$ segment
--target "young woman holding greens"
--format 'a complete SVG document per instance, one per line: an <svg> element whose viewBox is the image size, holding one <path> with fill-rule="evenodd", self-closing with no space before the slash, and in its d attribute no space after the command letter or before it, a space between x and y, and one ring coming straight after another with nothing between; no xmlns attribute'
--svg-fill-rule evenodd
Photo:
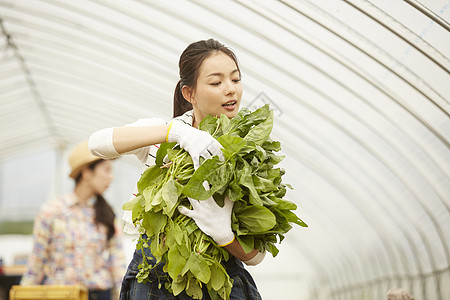
<svg viewBox="0 0 450 300"><path fill-rule="evenodd" d="M210 39L192 43L183 52L179 61L179 69L180 79L176 86L174 96L174 119L168 123L163 120L155 118L141 119L124 127L106 128L93 133L90 138L89 147L92 153L103 158L114 158L124 154L134 154L143 164L144 168L154 165L156 152L159 144L166 142L176 142L192 156L195 170L199 167L200 156L206 159L216 155L223 159L220 143L207 132L198 130L198 125L206 115L219 116L223 114L232 119L238 112L243 90L241 82L241 75L236 56L232 51L216 40ZM224 207L218 206L212 197L208 200L200 201L189 199L194 210L183 207L178 208L180 212L194 219L198 227L221 247L223 247L232 255L228 261L223 263L229 276L234 280L230 299L261 299L253 279L243 266L242 262L248 265L256 265L262 261L265 254L255 250L246 254L231 230L231 215L233 203L226 198ZM144 284L137 282L138 265L142 262L142 254L140 250L135 252L122 284L121 299L191 299L184 293L174 296L164 288L162 264L156 266L151 272L150 281ZM131 211L124 213L125 224L125 232L138 233L131 220ZM204 285L202 298L210 299ZM149 249L145 247L146 256L152 257Z"/></svg>

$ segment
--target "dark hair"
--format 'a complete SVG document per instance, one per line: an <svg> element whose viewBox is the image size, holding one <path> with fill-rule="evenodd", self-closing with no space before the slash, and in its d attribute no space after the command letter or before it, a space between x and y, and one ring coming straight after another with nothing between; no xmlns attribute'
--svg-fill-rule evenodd
<svg viewBox="0 0 450 300"><path fill-rule="evenodd" d="M216 40L212 39L207 40L203 40L192 43L187 47L181 55L179 61L179 71L180 79L177 84L174 93L174 98L173 117L179 116L192 109L192 104L185 99L184 98L181 91L185 85L195 90L200 66L205 59L215 52L222 52L226 54L235 62L238 69L240 71L237 58L232 50Z"/></svg>
<svg viewBox="0 0 450 300"><path fill-rule="evenodd" d="M112 208L101 194L96 194L96 203L94 204L95 216L95 221L97 224L102 223L107 227L107 239L108 241L114 236L115 232L115 228L114 224L115 218L115 214ZM103 158L88 165L88 169L94 170L98 163L103 162ZM81 180L82 174L81 172L75 179L76 185Z"/></svg>

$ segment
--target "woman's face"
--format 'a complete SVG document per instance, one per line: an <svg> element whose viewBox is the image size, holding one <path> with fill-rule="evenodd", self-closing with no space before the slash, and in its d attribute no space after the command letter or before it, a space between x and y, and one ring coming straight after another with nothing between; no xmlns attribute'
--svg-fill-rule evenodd
<svg viewBox="0 0 450 300"><path fill-rule="evenodd" d="M224 113L229 118L233 118L238 112L241 100L243 90L240 78L240 73L235 62L226 54L219 51L211 55L203 61L200 67L196 88L192 91L186 86L182 89L188 89L184 95L186 99L189 99L193 106L196 124L198 123L206 116L210 114L217 117Z"/></svg>
<svg viewBox="0 0 450 300"><path fill-rule="evenodd" d="M91 188L93 189L96 194L103 194L109 186L113 179L112 160L104 160L99 162L92 171L91 176L89 176L89 180Z"/></svg>

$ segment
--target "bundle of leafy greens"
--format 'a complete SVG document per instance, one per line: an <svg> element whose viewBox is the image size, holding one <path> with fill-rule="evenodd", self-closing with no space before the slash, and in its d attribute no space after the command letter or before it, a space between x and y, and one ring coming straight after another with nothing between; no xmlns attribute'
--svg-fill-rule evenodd
<svg viewBox="0 0 450 300"><path fill-rule="evenodd" d="M307 226L293 211L298 207L293 202L283 199L290 185L282 183L283 169L273 167L285 157L274 154L281 149L280 143L269 138L273 124L273 111L266 105L252 112L244 107L232 120L223 115L219 117L206 116L199 125L199 129L207 131L221 143L225 160L221 161L217 156L203 161L199 168L195 171L190 154L174 143L161 144L156 156L156 164L145 171L137 183L138 193L134 199L124 204L123 209L132 211L133 222L139 229L141 233L136 246L139 251L148 246L157 262L150 264L143 250L144 261L139 267L138 282L147 282L151 270L157 263L164 263L163 270L168 274L164 286L175 295L185 292L195 299L202 299L202 286L206 285L208 293L212 299L229 299L232 286L232 282L221 262L229 260L229 254L198 228L193 219L179 213L176 208L181 205L191 208L187 197L199 200L205 200L212 196L218 205L223 206L224 198L228 197L234 204L232 215L232 229L237 239L247 253L254 249L271 252L274 257L278 252L275 244L282 241L286 233L292 228L292 224ZM209 191L201 184L206 180L210 185Z"/></svg>

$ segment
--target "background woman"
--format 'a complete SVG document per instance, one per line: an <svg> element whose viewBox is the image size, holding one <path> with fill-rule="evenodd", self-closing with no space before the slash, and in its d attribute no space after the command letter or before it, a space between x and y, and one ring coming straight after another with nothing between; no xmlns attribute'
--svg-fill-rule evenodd
<svg viewBox="0 0 450 300"><path fill-rule="evenodd" d="M72 151L69 157L69 162L71 169L70 177L75 180L75 187L73 193L61 196L53 201L46 203L36 218L34 226L34 245L28 261L28 268L21 281L21 285L64 285L81 284L86 286L89 290L90 299L112 299L113 295L117 296L126 267L121 240L118 235L119 231L115 227L115 214L102 195L108 187L113 178L111 160L104 160L91 154L85 141L76 146Z"/></svg>

